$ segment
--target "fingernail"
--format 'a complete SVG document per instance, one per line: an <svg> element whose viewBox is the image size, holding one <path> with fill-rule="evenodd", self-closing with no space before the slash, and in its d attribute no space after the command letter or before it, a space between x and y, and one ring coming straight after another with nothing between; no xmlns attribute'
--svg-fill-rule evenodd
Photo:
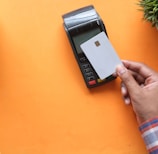
<svg viewBox="0 0 158 154"><path fill-rule="evenodd" d="M117 77L117 73L116 72L112 74L114 77Z"/></svg>
<svg viewBox="0 0 158 154"><path fill-rule="evenodd" d="M121 91L124 96L127 92L125 87L123 86L122 85L121 90Z"/></svg>
<svg viewBox="0 0 158 154"><path fill-rule="evenodd" d="M119 75L121 75L125 73L126 72L126 68L122 65L120 65L117 67L117 71Z"/></svg>
<svg viewBox="0 0 158 154"><path fill-rule="evenodd" d="M127 96L127 98L125 98L125 104L128 105L130 104L130 100Z"/></svg>

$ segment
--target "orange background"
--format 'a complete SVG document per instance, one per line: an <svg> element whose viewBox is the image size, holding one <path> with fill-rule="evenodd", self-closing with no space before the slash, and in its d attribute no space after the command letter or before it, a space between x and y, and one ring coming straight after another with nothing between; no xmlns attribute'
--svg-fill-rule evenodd
<svg viewBox="0 0 158 154"><path fill-rule="evenodd" d="M114 47L121 58L144 62L153 68L158 71L158 47L157 43L158 39L158 31L148 23L142 20L142 12L138 11L137 0L123 0L119 1L113 0L106 1L102 0L38 0L29 0L25 1L17 0L1 0L0 3L0 150L1 154L98 154L146 154L146 148L140 135L135 117L131 107L124 105L121 97L120 88L120 81L119 79L97 88L89 90L86 87L74 57L73 53L62 24L63 22L61 16L70 11L91 4L93 4L103 20L106 26L109 37Z"/></svg>

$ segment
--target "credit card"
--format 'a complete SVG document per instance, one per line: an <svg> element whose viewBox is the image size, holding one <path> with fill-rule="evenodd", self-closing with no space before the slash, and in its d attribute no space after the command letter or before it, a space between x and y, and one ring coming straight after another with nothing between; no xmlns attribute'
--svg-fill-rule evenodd
<svg viewBox="0 0 158 154"><path fill-rule="evenodd" d="M106 35L105 32L102 32L85 42L80 45L81 48L85 54L87 58L91 64L98 75L101 80L102 78L102 80L113 74L116 70L116 66L122 63L120 59L112 45Z"/></svg>

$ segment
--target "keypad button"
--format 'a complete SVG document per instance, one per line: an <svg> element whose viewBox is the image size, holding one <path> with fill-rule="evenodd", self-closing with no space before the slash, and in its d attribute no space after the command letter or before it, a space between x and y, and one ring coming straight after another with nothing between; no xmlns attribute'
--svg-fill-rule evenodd
<svg viewBox="0 0 158 154"><path fill-rule="evenodd" d="M86 78L88 79L86 80L90 81L95 80L95 77L93 76L91 76Z"/></svg>
<svg viewBox="0 0 158 154"><path fill-rule="evenodd" d="M90 67L90 65L88 64L84 64L81 66L85 69Z"/></svg>
<svg viewBox="0 0 158 154"><path fill-rule="evenodd" d="M97 79L97 82L100 83L106 80L107 79L100 80L102 79Z"/></svg>
<svg viewBox="0 0 158 154"><path fill-rule="evenodd" d="M86 57L81 57L80 60L81 63L83 63L87 61Z"/></svg>
<svg viewBox="0 0 158 154"><path fill-rule="evenodd" d="M92 72L88 72L90 73L86 73L86 75L87 77L94 76L94 73Z"/></svg>
<svg viewBox="0 0 158 154"><path fill-rule="evenodd" d="M92 69L91 68L87 68L83 70L86 72L84 73L88 73L92 71Z"/></svg>
<svg viewBox="0 0 158 154"><path fill-rule="evenodd" d="M89 81L88 83L91 87L92 86L96 84L96 80L91 80L93 81Z"/></svg>

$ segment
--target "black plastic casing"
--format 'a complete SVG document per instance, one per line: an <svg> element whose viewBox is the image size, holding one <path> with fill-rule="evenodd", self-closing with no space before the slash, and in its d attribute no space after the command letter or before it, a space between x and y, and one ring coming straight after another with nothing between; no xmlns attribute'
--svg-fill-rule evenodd
<svg viewBox="0 0 158 154"><path fill-rule="evenodd" d="M78 54L76 46L73 40L73 36L75 35L76 36L87 31L87 30L95 28L93 27L95 26L99 26L96 28L99 28L101 33L103 30L106 34L107 35L106 29L103 22L98 14L92 5L91 5L73 11L63 15L62 17L64 21L64 27L67 34L68 38L73 50L73 52L77 61L83 77L87 87L90 88L96 87L104 84L116 78L112 75L103 80L100 80L97 74L88 60L84 54L85 53L79 54ZM89 70L91 71L86 71Z"/></svg>

